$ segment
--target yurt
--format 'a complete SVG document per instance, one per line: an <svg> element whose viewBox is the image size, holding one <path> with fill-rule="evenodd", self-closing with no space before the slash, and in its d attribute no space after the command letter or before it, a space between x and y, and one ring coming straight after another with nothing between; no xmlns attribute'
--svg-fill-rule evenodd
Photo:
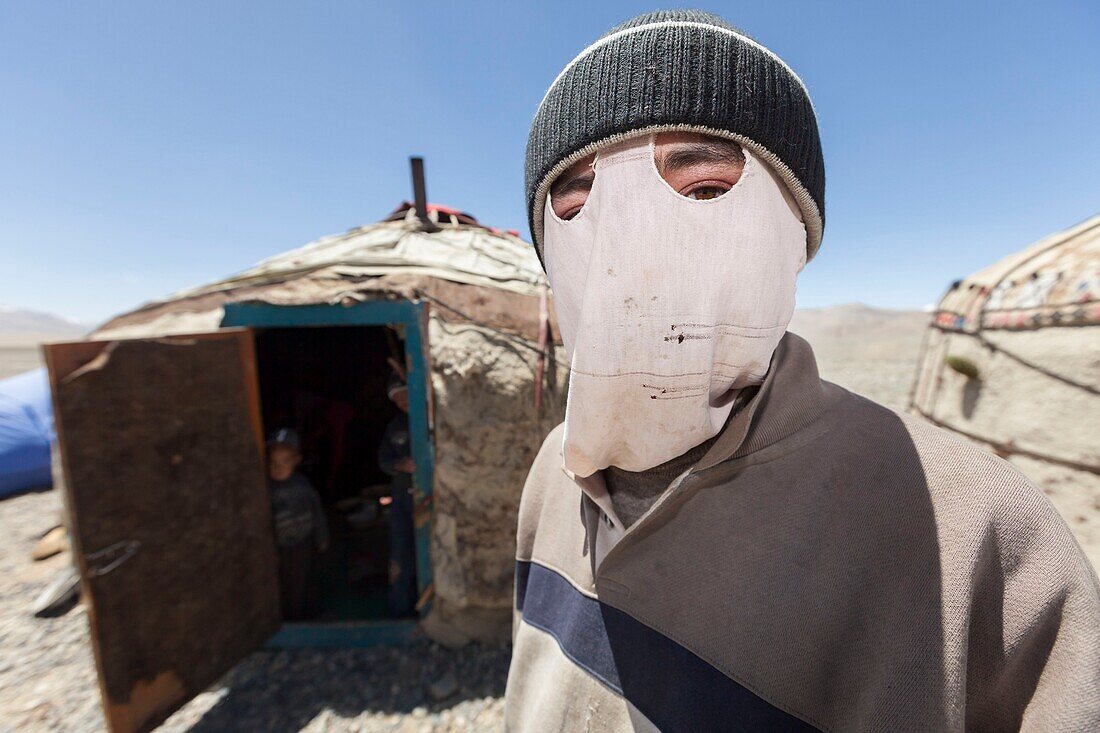
<svg viewBox="0 0 1100 733"><path fill-rule="evenodd" d="M1045 490L1072 527L1096 566L1100 568L1100 215L1052 235L952 285L937 306L926 335L910 409L933 422L975 440L1013 462Z"/></svg>
<svg viewBox="0 0 1100 733"><path fill-rule="evenodd" d="M258 646L341 646L396 642L423 634L447 644L509 638L516 517L524 477L545 435L563 418L566 373L542 271L532 248L515 233L492 229L456 209L405 202L381 222L317 240L232 277L153 302L112 319L84 341L46 346L66 496L110 729L140 730L161 719ZM265 468L265 435L289 424L301 433L303 466L326 507L332 539L316 578L319 612L307 622L285 623L279 616L276 560ZM386 394L396 372L407 382L416 546L416 616L393 619L386 611L386 476L378 469L378 444L397 409Z"/></svg>

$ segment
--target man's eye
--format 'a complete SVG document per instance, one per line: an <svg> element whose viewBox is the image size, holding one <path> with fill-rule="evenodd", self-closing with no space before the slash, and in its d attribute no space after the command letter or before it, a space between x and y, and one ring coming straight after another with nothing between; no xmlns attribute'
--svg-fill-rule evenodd
<svg viewBox="0 0 1100 733"><path fill-rule="evenodd" d="M727 187L714 185L706 185L690 189L684 193L685 196L697 200L707 200L716 198L731 190Z"/></svg>

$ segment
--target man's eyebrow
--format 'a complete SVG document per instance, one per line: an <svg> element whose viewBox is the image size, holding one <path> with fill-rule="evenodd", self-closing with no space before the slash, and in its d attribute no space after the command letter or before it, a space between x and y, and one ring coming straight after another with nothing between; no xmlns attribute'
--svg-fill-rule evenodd
<svg viewBox="0 0 1100 733"><path fill-rule="evenodd" d="M551 185L551 197L561 197L576 192L587 192L591 190L595 175L593 170L589 167L580 172L571 174L567 172L563 174Z"/></svg>
<svg viewBox="0 0 1100 733"><path fill-rule="evenodd" d="M743 165L745 161L744 153L739 145L731 141L714 140L682 143L661 155L658 161L658 167L662 173L678 170L701 163L717 163Z"/></svg>

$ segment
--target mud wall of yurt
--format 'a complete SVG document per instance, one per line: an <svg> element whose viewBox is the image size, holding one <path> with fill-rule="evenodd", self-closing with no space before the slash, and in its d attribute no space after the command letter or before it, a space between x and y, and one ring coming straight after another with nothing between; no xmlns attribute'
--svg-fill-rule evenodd
<svg viewBox="0 0 1100 733"><path fill-rule="evenodd" d="M565 367L560 345L546 351L540 410L535 408L536 374L540 357L537 341L471 323L446 320L435 310L429 324L430 365L435 416L435 451L431 553L435 588L432 613L426 621L428 632L446 642L460 643L468 639L503 640L510 636L516 525L520 494L528 470L546 434L564 418Z"/></svg>

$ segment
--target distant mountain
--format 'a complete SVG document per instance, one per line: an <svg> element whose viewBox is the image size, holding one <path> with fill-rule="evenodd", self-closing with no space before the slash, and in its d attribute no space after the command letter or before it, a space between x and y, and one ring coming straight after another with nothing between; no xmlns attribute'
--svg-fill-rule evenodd
<svg viewBox="0 0 1100 733"><path fill-rule="evenodd" d="M80 338L90 330L87 326L75 323L48 313L22 309L0 307L0 347L32 347L44 341L50 341Z"/></svg>
<svg viewBox="0 0 1100 733"><path fill-rule="evenodd" d="M794 311L794 317L791 321L791 330L801 335L836 339L898 336L902 333L922 333L928 324L928 315L921 310L894 310L886 308L875 308L859 303L847 303L823 308L800 308Z"/></svg>
<svg viewBox="0 0 1100 733"><path fill-rule="evenodd" d="M823 373L832 372L835 365L843 364L854 367L868 360L916 364L922 339L930 317L928 313L915 310L897 310L876 308L857 303L850 303L834 306L796 310L789 329L806 339L814 349Z"/></svg>
<svg viewBox="0 0 1100 733"><path fill-rule="evenodd" d="M905 410L908 405L910 390L917 367L920 347L931 314L920 311L879 309L856 303L828 307L797 310L790 325L791 331L805 338L813 347L821 377L894 409Z"/></svg>

